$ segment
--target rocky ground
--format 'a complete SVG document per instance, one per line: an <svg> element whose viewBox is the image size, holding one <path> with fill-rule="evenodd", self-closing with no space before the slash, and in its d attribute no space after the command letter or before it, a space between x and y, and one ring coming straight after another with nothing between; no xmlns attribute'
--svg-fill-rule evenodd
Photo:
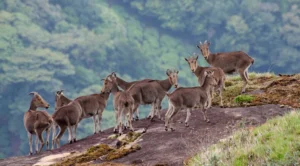
<svg viewBox="0 0 300 166"><path fill-rule="evenodd" d="M209 109L208 113L211 123L204 122L202 114L200 111L194 111L192 114L189 127L185 127L183 122L186 116L186 111L181 111L176 117L176 130L173 132L170 131L166 132L164 128L164 122L157 119L153 122L150 122L146 119L134 122L134 127L137 129L147 128L147 130L137 141L141 148L135 152L129 154L118 159L110 161L110 165L132 165L132 164L144 166L149 165L155 165L159 164L164 165L183 165L183 161L188 157L200 150L231 134L233 131L242 127L254 127L263 123L268 119L277 116L282 116L285 112L289 111L289 108L276 105L271 104L266 105L247 107L225 108L214 107ZM73 144L67 144L56 150L42 152L41 154L30 156L13 157L0 161L0 165L14 166L23 165L48 165L54 162L59 162L61 157L67 156L75 152L80 152L85 151L92 146L101 143L107 144L113 147L116 145L117 140L107 138L113 133L112 129L107 129L102 133L90 136L81 140L80 140ZM89 162L95 164L108 165L108 163L100 158Z"/></svg>

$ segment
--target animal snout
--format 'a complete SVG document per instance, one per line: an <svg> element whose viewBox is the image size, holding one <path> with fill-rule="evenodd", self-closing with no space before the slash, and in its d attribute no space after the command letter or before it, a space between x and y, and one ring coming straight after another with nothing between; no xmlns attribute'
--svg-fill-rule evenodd
<svg viewBox="0 0 300 166"><path fill-rule="evenodd" d="M191 69L192 73L194 73L196 71L193 69Z"/></svg>
<svg viewBox="0 0 300 166"><path fill-rule="evenodd" d="M175 84L174 87L177 88L178 86L178 84Z"/></svg>
<svg viewBox="0 0 300 166"><path fill-rule="evenodd" d="M46 108L47 109L51 106L49 105L47 105Z"/></svg>

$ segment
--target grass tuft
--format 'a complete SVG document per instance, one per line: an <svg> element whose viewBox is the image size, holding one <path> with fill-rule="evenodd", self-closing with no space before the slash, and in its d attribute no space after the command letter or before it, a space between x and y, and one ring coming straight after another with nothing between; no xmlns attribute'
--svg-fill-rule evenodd
<svg viewBox="0 0 300 166"><path fill-rule="evenodd" d="M254 97L251 95L240 95L234 98L234 102L241 105L242 104L247 103L251 103L253 101Z"/></svg>

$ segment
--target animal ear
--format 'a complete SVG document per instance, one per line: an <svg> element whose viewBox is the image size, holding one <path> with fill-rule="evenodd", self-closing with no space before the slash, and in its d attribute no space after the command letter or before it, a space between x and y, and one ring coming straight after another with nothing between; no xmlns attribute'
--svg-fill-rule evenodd
<svg viewBox="0 0 300 166"><path fill-rule="evenodd" d="M207 45L210 46L210 42L208 40Z"/></svg>
<svg viewBox="0 0 300 166"><path fill-rule="evenodd" d="M176 73L178 74L179 72L177 69Z"/></svg>
<svg viewBox="0 0 300 166"><path fill-rule="evenodd" d="M186 58L185 59L188 63L188 59Z"/></svg>
<svg viewBox="0 0 300 166"><path fill-rule="evenodd" d="M196 61L198 58L198 54L196 57Z"/></svg>
<svg viewBox="0 0 300 166"><path fill-rule="evenodd" d="M102 77L101 81L105 81L104 77L103 79Z"/></svg>
<svg viewBox="0 0 300 166"><path fill-rule="evenodd" d="M116 73L114 72L112 72L111 75L115 77L116 77Z"/></svg>

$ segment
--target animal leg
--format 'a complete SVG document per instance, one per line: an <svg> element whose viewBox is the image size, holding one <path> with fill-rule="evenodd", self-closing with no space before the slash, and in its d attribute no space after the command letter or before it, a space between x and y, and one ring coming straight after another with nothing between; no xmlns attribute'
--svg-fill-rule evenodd
<svg viewBox="0 0 300 166"><path fill-rule="evenodd" d="M223 107L223 103L222 94L223 88L221 87L220 86L219 91L220 103L220 107Z"/></svg>
<svg viewBox="0 0 300 166"><path fill-rule="evenodd" d="M156 114L160 120L163 120L161 116L161 101L158 101L156 105Z"/></svg>
<svg viewBox="0 0 300 166"><path fill-rule="evenodd" d="M101 127L102 116L102 112L100 111L99 110L98 116L98 120L99 132L102 132Z"/></svg>
<svg viewBox="0 0 300 166"><path fill-rule="evenodd" d="M40 149L39 147L38 153L41 152L42 148L43 148L45 143L44 142L42 135L43 130L37 130L37 136L41 144Z"/></svg>
<svg viewBox="0 0 300 166"><path fill-rule="evenodd" d="M189 121L191 115L190 108L187 109L187 114L185 122L185 126L188 127L189 127L188 121Z"/></svg>
<svg viewBox="0 0 300 166"><path fill-rule="evenodd" d="M35 153L38 153L38 149L39 151L38 146L39 148L38 141L39 141L38 138L38 133L39 132L35 131L36 135L35 142L35 151L36 149Z"/></svg>
<svg viewBox="0 0 300 166"><path fill-rule="evenodd" d="M53 150L55 147L55 142L56 128L57 126L55 122L53 122L52 127L52 146L51 150Z"/></svg>
<svg viewBox="0 0 300 166"><path fill-rule="evenodd" d="M239 72L240 76L244 82L243 87L241 91L241 93L245 93L246 87L249 82L246 75L245 74L245 69L239 69Z"/></svg>
<svg viewBox="0 0 300 166"><path fill-rule="evenodd" d="M139 109L137 109L135 113L136 118L135 119L137 122L139 119Z"/></svg>
<svg viewBox="0 0 300 166"><path fill-rule="evenodd" d="M173 110L173 106L169 103L168 110L165 115L165 130L168 131L169 123L170 115L171 115Z"/></svg>
<svg viewBox="0 0 300 166"><path fill-rule="evenodd" d="M151 106L151 110L148 116L147 117L148 119L152 118L153 115L152 115L154 111L154 104L152 102Z"/></svg>
<svg viewBox="0 0 300 166"><path fill-rule="evenodd" d="M210 121L207 117L206 113L207 109L202 107L201 110L203 114L204 120L204 122L205 120L208 124Z"/></svg>
<svg viewBox="0 0 300 166"><path fill-rule="evenodd" d="M78 124L77 124L73 126L74 130L73 141L74 142L78 141L76 139L76 132Z"/></svg>
<svg viewBox="0 0 300 166"><path fill-rule="evenodd" d="M27 133L29 142L30 150L29 156L30 155L34 154L33 153L32 150L33 152L32 145L32 133L31 135L28 131Z"/></svg>
<svg viewBox="0 0 300 166"><path fill-rule="evenodd" d="M173 108L172 114L170 116L170 122L171 120L170 127L171 131L175 131L174 122L174 117L180 109L181 108Z"/></svg>
<svg viewBox="0 0 300 166"><path fill-rule="evenodd" d="M119 115L118 110L119 109L115 108L115 112L116 124L114 129L114 133L118 132L117 131L118 125L118 117Z"/></svg>
<svg viewBox="0 0 300 166"><path fill-rule="evenodd" d="M50 136L50 132L52 125L50 127L46 129L46 142L47 150L51 149L50 148L49 142Z"/></svg>
<svg viewBox="0 0 300 166"><path fill-rule="evenodd" d="M69 126L67 127L68 131L68 135L69 137L68 138L69 144L72 144L72 138L73 138L72 134L72 130L71 126Z"/></svg>
<svg viewBox="0 0 300 166"><path fill-rule="evenodd" d="M134 131L134 129L132 125L133 114L131 110L127 111L129 112L128 123L131 131Z"/></svg>
<svg viewBox="0 0 300 166"><path fill-rule="evenodd" d="M119 132L118 130L119 134L120 135L121 135L123 131L122 132L123 127L122 123L123 109L122 107L118 116L118 124L119 130L118 128Z"/></svg>
<svg viewBox="0 0 300 166"><path fill-rule="evenodd" d="M60 131L58 135L57 135L55 139L57 147L58 149L60 146L60 140L64 133L67 127L65 126L60 126Z"/></svg>
<svg viewBox="0 0 300 166"><path fill-rule="evenodd" d="M96 115L93 115L94 127L94 134L98 133L97 132L97 122Z"/></svg>

